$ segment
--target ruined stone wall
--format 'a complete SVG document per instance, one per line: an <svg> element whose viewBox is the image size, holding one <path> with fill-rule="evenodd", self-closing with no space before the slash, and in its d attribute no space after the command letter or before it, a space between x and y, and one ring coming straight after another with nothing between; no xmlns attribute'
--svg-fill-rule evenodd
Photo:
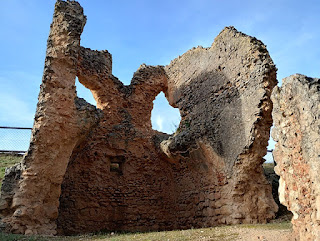
<svg viewBox="0 0 320 241"><path fill-rule="evenodd" d="M22 163L8 172L3 183L1 197L1 214L8 231L29 234L53 234L58 233L69 234L107 230L143 231L212 226L218 224L248 223L265 222L274 217L277 207L272 198L271 189L264 176L261 166L269 137L269 130L272 123L270 93L276 82L276 69L264 45L258 40L239 32L232 27L226 28L219 34L210 48L194 48L165 66L148 66L143 64L134 74L130 85L125 86L112 73L112 55L107 51L95 51L80 46L80 36L86 19L78 2L57 0L48 45L43 81L40 92L31 145L27 155ZM179 108L182 120L176 133L171 136L152 130L151 121L152 102L162 90L171 105ZM74 83L76 75L83 85L90 89L97 103L97 109L76 96Z"/></svg>
<svg viewBox="0 0 320 241"><path fill-rule="evenodd" d="M34 234L55 234L59 203L58 201L61 191L61 186L71 153L78 141L85 136L90 129L99 119L99 114L96 109L76 97L75 81L80 40L81 33L86 21L83 10L77 2L68 2L58 1L56 5L47 45L47 50L43 78L32 133L32 137L29 150L22 163L18 165L19 168L12 169L6 176L15 176L15 184L10 183L10 178L5 177L4 183L2 187L1 204L2 222L7 223L7 230L17 233Z"/></svg>
<svg viewBox="0 0 320 241"><path fill-rule="evenodd" d="M226 223L228 224L241 223L264 222L272 218L277 209L272 197L270 187L264 176L261 165L265 154L269 136L269 130L272 124L271 114L272 104L270 98L271 92L276 83L276 69L265 47L261 41L239 32L232 27L227 27L219 34L210 48L194 48L173 61L165 68L168 75L168 97L170 104L179 108L182 117L180 126L176 134L163 144L164 151L171 157L181 156L186 157L179 164L179 169L175 179L181 193L178 201L184 208L186 200L197 200L188 202L188 212L192 213L188 221L196 226L200 223L209 225Z"/></svg>
<svg viewBox="0 0 320 241"><path fill-rule="evenodd" d="M98 99L109 98L110 102L101 100L104 117L90 136L73 151L63 185L58 222L59 232L66 234L97 231L104 229L109 230L143 231L152 230L161 230L177 228L175 222L176 193L172 173L172 164L160 155L155 144L154 135L162 135L151 128L151 120L152 102L158 93L166 88L166 78L162 67L141 66L134 76L130 86L124 86L118 82L108 83L98 96ZM120 84L116 89L111 86ZM78 80L82 81L83 76ZM117 90L113 92L109 90Z"/></svg>
<svg viewBox="0 0 320 241"><path fill-rule="evenodd" d="M274 121L274 128L272 132L272 137L277 143L273 154L277 164L275 171L280 177L279 195L281 203L285 205L294 215L292 221L293 225L294 237L298 240L319 240L320 236L320 181L319 177L320 163L319 155L320 151L320 80L315 78L310 78L300 74L296 74L284 79L281 88L277 88L273 91L272 98L274 105L273 115Z"/></svg>
<svg viewBox="0 0 320 241"><path fill-rule="evenodd" d="M74 151L64 182L60 208L59 225L60 231L68 234L86 231L96 231L102 229L135 231L158 230L178 228L203 227L221 224L265 222L273 217L277 209L271 194L271 188L264 176L261 166L269 137L269 129L272 123L270 93L276 82L274 65L262 43L231 28L226 28L216 39L212 47L207 49L199 48L191 50L164 68L158 67L142 66L135 74L130 86L117 86L121 91L112 92L114 83L108 82L97 96L105 117L91 136ZM169 138L152 130L150 120L153 100L160 91L164 91L171 104L180 108L182 120L177 132ZM113 172L109 166L116 162L121 163L121 173ZM166 155L160 155L159 145ZM110 100L104 100L100 95L107 96ZM100 76L101 81L109 78Z"/></svg>

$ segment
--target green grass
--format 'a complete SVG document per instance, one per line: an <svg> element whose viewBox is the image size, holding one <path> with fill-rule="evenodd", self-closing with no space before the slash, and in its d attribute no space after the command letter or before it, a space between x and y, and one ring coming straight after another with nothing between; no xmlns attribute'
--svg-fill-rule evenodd
<svg viewBox="0 0 320 241"><path fill-rule="evenodd" d="M1 154L0 154L0 186L1 186L2 181L4 177L5 171L6 168L14 165L22 160L22 156L20 155ZM1 238L0 240L2 240Z"/></svg>
<svg viewBox="0 0 320 241"><path fill-rule="evenodd" d="M0 233L0 240L3 241L47 241L48 239L44 237L28 236L19 235L15 234L10 234Z"/></svg>
<svg viewBox="0 0 320 241"><path fill-rule="evenodd" d="M266 173L266 174L270 174L274 173L274 166L275 168L274 163L263 163L263 167Z"/></svg>
<svg viewBox="0 0 320 241"><path fill-rule="evenodd" d="M91 237L94 239L87 239L90 240L99 240L104 239L102 240L119 241L132 241L130 240L139 241L156 241L160 240L181 241L204 240L218 241L223 240L229 241L234 240L238 237L238 234L234 232L226 232L226 229L222 228L208 228L204 229L194 229L174 231L151 232L145 233L118 234L111 235L105 236L101 236Z"/></svg>

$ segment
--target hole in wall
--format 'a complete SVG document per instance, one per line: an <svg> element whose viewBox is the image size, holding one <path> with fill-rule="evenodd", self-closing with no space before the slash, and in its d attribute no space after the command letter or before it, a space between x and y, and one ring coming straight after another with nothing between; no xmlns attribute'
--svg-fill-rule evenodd
<svg viewBox="0 0 320 241"><path fill-rule="evenodd" d="M266 163L274 163L274 161L272 153L275 147L276 142L273 140L271 136L270 137L268 143L267 150L268 150L266 155L264 157Z"/></svg>
<svg viewBox="0 0 320 241"><path fill-rule="evenodd" d="M83 85L79 82L78 77L76 77L75 83L77 94L78 97L81 98L85 99L87 102L95 106L97 106L97 103L93 97L93 96L90 90Z"/></svg>
<svg viewBox="0 0 320 241"><path fill-rule="evenodd" d="M266 160L264 164L263 163L264 173L265 175L272 188L272 195L274 200L278 206L279 208L275 218L276 219L284 221L288 221L292 219L292 214L285 206L280 203L278 190L279 188L279 179L280 177L275 173L274 168L276 164L274 161L273 156L273 151L275 147L276 142L272 139L271 134L270 136L267 149L268 151L264 158ZM270 129L270 134L272 131L273 125Z"/></svg>
<svg viewBox="0 0 320 241"><path fill-rule="evenodd" d="M121 163L115 162L111 162L110 165L110 171L113 172L121 172Z"/></svg>
<svg viewBox="0 0 320 241"><path fill-rule="evenodd" d="M174 108L170 106L163 92L160 92L153 102L153 109L151 113L151 118L152 128L155 130L169 134L176 132L176 131L179 126L181 119L180 113L178 108Z"/></svg>
<svg viewBox="0 0 320 241"><path fill-rule="evenodd" d="M125 157L123 156L117 156L115 157L111 157L109 158L110 162L110 172L113 172L117 173L121 175L123 174L123 166L125 161Z"/></svg>

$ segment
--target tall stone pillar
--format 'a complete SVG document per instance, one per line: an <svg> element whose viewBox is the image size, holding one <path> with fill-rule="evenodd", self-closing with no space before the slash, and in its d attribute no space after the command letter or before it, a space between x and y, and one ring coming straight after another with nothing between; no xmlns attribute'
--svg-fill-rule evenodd
<svg viewBox="0 0 320 241"><path fill-rule="evenodd" d="M76 98L75 82L80 44L80 36L86 21L82 8L77 2L57 0L55 7L53 19L47 44L47 49L43 76L31 139L30 147L22 163L8 170L2 187L1 204L2 221L5 225L7 230L15 233L32 234L56 234L56 221L58 214L59 199L61 191L61 185L72 151L83 133L81 126L86 129L90 128L90 123L96 122L98 116L95 109ZM82 111L91 110L91 115L83 116ZM86 117L86 123L83 122Z"/></svg>
<svg viewBox="0 0 320 241"><path fill-rule="evenodd" d="M320 168L320 80L316 78L310 78L304 75L296 74L283 79L283 83L281 88L277 87L273 92L272 96L272 100L274 104L273 116L274 122L274 128L272 132L272 137L277 143L273 152L275 160L277 164L275 171L280 177L279 195L281 203L286 206L293 214L292 220L294 237L298 240L320 240L320 178L319 174Z"/></svg>

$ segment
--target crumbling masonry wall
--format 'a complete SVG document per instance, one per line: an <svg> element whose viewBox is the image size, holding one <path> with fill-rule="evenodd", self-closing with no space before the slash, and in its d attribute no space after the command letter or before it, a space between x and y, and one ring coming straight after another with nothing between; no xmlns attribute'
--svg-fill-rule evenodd
<svg viewBox="0 0 320 241"><path fill-rule="evenodd" d="M165 69L168 76L168 98L170 104L179 108L182 117L178 132L162 145L166 153L172 157L180 156L187 157L180 160L178 174L176 179L180 188L179 202L183 204L188 200L203 197L189 210L194 218L194 226L198 223L206 223L210 225L227 223L228 224L264 222L273 218L277 208L273 200L270 187L263 174L262 165L269 137L269 131L272 124L271 114L272 108L272 103L270 99L271 92L276 83L276 69L265 47L262 42L237 31L232 27L227 27L216 38L210 48L197 47L171 62Z"/></svg>
<svg viewBox="0 0 320 241"><path fill-rule="evenodd" d="M167 66L151 66L143 65L134 73L130 86L125 86L112 73L112 58L108 51L94 51L80 46L80 36L86 20L81 7L77 2L57 0L49 37L46 61L30 148L22 163L7 171L1 191L1 208L2 222L10 232L30 234L70 234L103 230L116 230L141 231L213 226L219 224L250 223L265 222L273 218L277 208L262 170L262 165L272 123L271 114L272 109L271 92L276 83L276 69L263 43L230 27L224 29L209 48L196 47L174 60ZM177 132L170 136L151 129L151 114L154 99L162 90L172 106L179 108L182 119ZM74 84L76 76L83 85L90 89L97 103L97 109L77 97Z"/></svg>
<svg viewBox="0 0 320 241"><path fill-rule="evenodd" d="M80 36L86 21L83 10L77 2L63 2L59 1L56 5L48 41L43 77L42 81L29 150L22 163L7 172L1 191L1 212L3 217L2 221L7 225L7 229L14 233L37 234L56 234L56 220L58 216L59 199L61 186L71 153L76 145L90 130L97 122L99 118L99 113L94 107L77 98L75 84L80 42Z"/></svg>
<svg viewBox="0 0 320 241"><path fill-rule="evenodd" d="M320 180L319 176L320 164L320 80L316 78L310 78L304 75L296 74L284 79L281 88L277 88L273 91L272 98L274 105L273 115L274 121L274 128L272 132L272 137L277 143L274 152L274 157L277 164L275 171L280 177L279 195L281 203L285 205L294 215L292 221L293 225L294 237L298 240L320 240Z"/></svg>

